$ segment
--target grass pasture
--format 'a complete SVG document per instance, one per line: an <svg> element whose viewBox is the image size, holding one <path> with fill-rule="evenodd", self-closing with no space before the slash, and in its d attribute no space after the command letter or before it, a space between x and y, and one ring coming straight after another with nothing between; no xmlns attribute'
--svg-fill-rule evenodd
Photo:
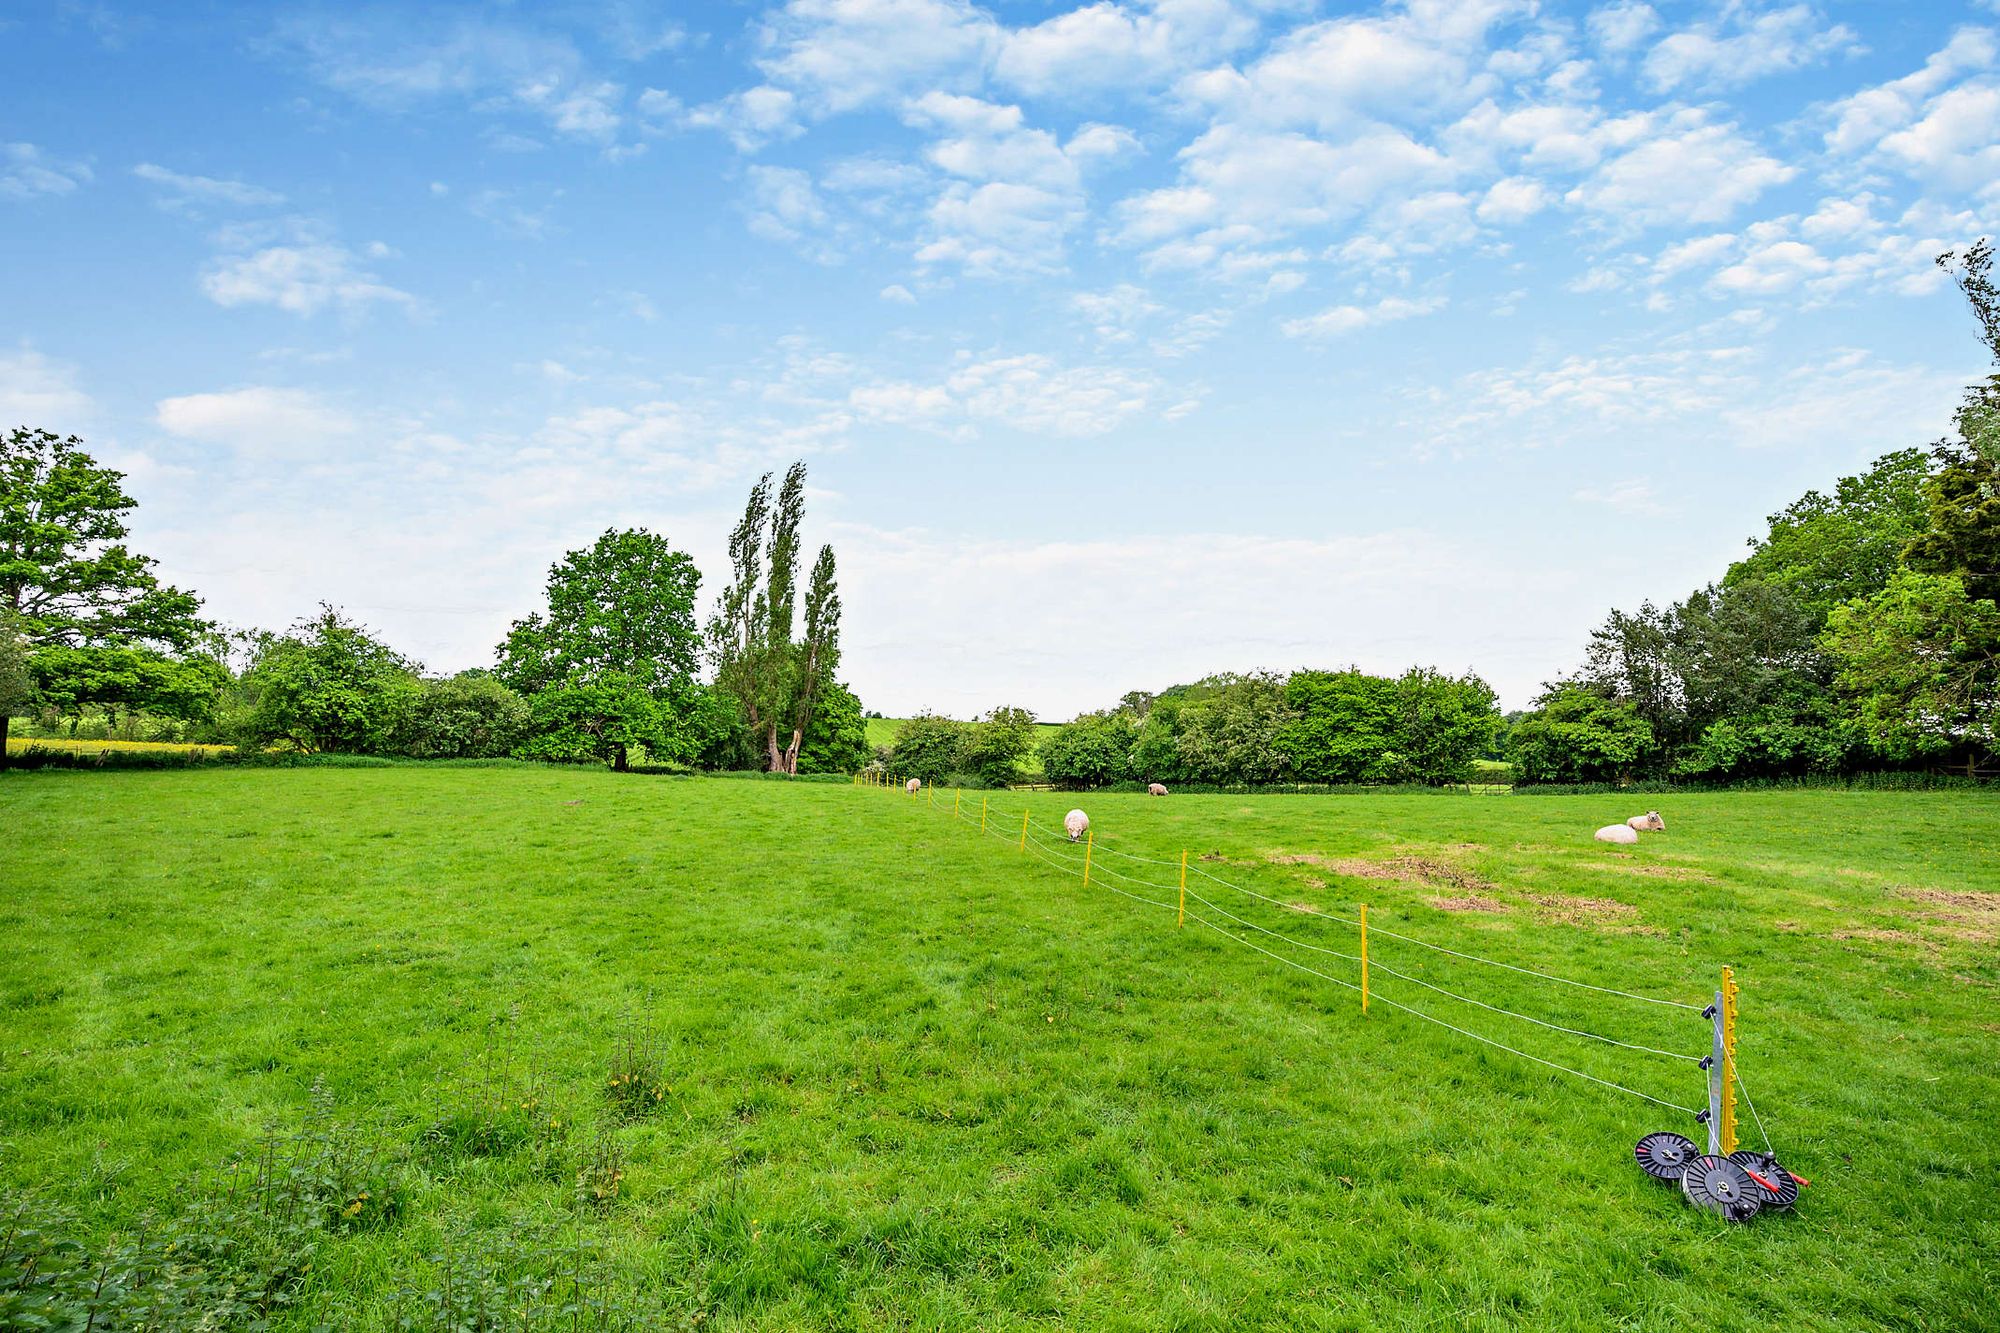
<svg viewBox="0 0 2000 1333"><path fill-rule="evenodd" d="M14 774L0 787L0 1186L74 1211L91 1244L133 1231L266 1128L308 1121L314 1087L392 1162L395 1215L322 1238L273 1327L387 1329L407 1291L436 1291L442 1268L536 1230L588 1238L648 1305L644 1328L1570 1329L1989 1328L2000 1232L2000 1004L2000 801L1983 794L1788 792L1654 796L1669 828L1630 853L1592 844L1590 829L1641 807L1608 797L1370 796L1280 799L994 793L993 806L1050 824L1081 803L1109 845L1169 861L1185 846L1210 870L1287 903L1305 903L1469 952L1648 995L1699 1001L1727 961L1743 983L1743 1072L1782 1153L1813 1184L1797 1212L1727 1228L1640 1175L1631 1142L1682 1118L1377 1006L1364 1020L1350 992L1064 873L918 800L879 788L622 777L594 770L407 768ZM1700 1050L1707 1026L1695 1015L1562 987L1376 939L1375 960L1492 1004L1666 1048ZM1694 1105L1694 1068L1529 1027L1378 977L1378 991L1578 1069ZM1262 927L1346 951L1345 927L1202 886L1204 895ZM622 1169L614 1195L579 1191L609 1153ZM1343 960L1288 950L1339 977ZM1101 863L1170 880L1171 868Z"/></svg>
<svg viewBox="0 0 2000 1333"><path fill-rule="evenodd" d="M87 754L114 751L183 753L191 751L231 751L234 746L185 743L51 737L29 737L10 735L7 742L8 753L21 753L33 748Z"/></svg>

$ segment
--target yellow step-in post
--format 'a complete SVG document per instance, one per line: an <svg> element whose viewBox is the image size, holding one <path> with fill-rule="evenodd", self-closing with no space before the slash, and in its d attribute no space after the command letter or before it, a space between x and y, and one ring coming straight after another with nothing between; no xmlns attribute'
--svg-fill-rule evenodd
<svg viewBox="0 0 2000 1333"><path fill-rule="evenodd" d="M1723 1045L1722 1092L1719 1119L1720 1151L1725 1156L1737 1149L1736 1121L1734 1109L1735 1095L1735 1026L1738 988L1733 979L1733 969L1726 966L1722 970L1722 1011Z"/></svg>
<svg viewBox="0 0 2000 1333"><path fill-rule="evenodd" d="M1186 880L1187 868L1187 852L1184 848L1180 860L1179 897L1177 920L1177 928L1183 927L1185 918Z"/></svg>
<svg viewBox="0 0 2000 1333"><path fill-rule="evenodd" d="M1369 978L1367 932L1367 906L1364 902L1360 907L1360 958L1361 980L1361 1006L1365 1015L1369 1006Z"/></svg>
<svg viewBox="0 0 2000 1333"><path fill-rule="evenodd" d="M924 788L927 798L927 804L934 808L935 807L934 790L926 783Z"/></svg>
<svg viewBox="0 0 2000 1333"><path fill-rule="evenodd" d="M986 831L988 807L989 797L982 796L980 830L983 835Z"/></svg>
<svg viewBox="0 0 2000 1333"><path fill-rule="evenodd" d="M1090 874L1092 851L1094 843L1094 830L1086 833L1086 857L1083 875L1084 886L1088 887Z"/></svg>
<svg viewBox="0 0 2000 1333"><path fill-rule="evenodd" d="M1025 844L1027 839L1030 815L1028 811L1024 809L1022 821L1019 845L1019 850L1025 852Z"/></svg>
<svg viewBox="0 0 2000 1333"><path fill-rule="evenodd" d="M955 788L953 811L955 817L957 817L960 811L961 792Z"/></svg>

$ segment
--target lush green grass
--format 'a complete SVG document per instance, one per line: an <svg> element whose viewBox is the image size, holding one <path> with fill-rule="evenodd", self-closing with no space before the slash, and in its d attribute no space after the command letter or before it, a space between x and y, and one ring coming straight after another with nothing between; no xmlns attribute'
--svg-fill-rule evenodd
<svg viewBox="0 0 2000 1333"><path fill-rule="evenodd" d="M865 720L867 744L872 748L893 745L897 731L907 719L871 718ZM1021 765L1023 777L1031 781L1038 780L1041 773L1040 761L1037 753L1032 749ZM1038 723L1035 727L1035 743L1038 748L1040 743L1056 730L1059 723Z"/></svg>
<svg viewBox="0 0 2000 1333"><path fill-rule="evenodd" d="M433 1280L443 1250L541 1221L597 1235L659 1310L707 1328L1990 1328L2000 1208L1993 1115L2000 1101L1995 898L2000 802L1983 795L1793 793L1654 796L1670 827L1628 854L1590 842L1593 827L1639 808L1606 797L1083 798L995 793L1011 831L1025 802L1050 824L1081 802L1108 844L1167 859L1190 847L1208 868L1280 898L1345 913L1365 899L1378 926L1646 994L1699 1000L1725 961L1740 969L1745 1075L1783 1154L1814 1183L1798 1212L1730 1229L1640 1175L1631 1141L1684 1119L1379 1007L1363 1019L1351 993L1037 861L924 803L878 788L618 777L593 770L405 770L11 774L0 785L0 1184L43 1189L101 1230L125 1227L270 1124L298 1125L314 1079L383 1146L410 1149L399 1220L325 1242L278 1327L381 1328L392 1288ZM612 1125L626 1177L608 1210L574 1205L574 1169L516 1141L441 1153L424 1130L479 1114L477 1084L499 1062L534 1070L540 1101L579 1142ZM1377 936L1376 960L1501 1005L1648 1044L1700 1049L1702 1020L1417 951ZM1696 1071L1453 1006L1377 974L1378 990L1581 1069L1693 1105ZM653 1115L621 1122L604 1096L616 1049L635 1023L657 1030L667 1091ZM1252 902L1224 903L1246 919L1345 951L1347 928ZM1350 963L1292 950L1341 977Z"/></svg>

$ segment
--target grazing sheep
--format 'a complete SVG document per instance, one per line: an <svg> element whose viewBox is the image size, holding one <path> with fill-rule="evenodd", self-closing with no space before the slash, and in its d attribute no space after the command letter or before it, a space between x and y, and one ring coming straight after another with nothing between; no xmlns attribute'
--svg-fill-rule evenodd
<svg viewBox="0 0 2000 1333"><path fill-rule="evenodd" d="M1631 817L1625 821L1628 827L1640 831L1664 831L1665 826L1662 818L1658 811L1651 811L1644 815Z"/></svg>
<svg viewBox="0 0 2000 1333"><path fill-rule="evenodd" d="M919 779L915 778L910 778L905 785L906 792L913 795L919 792L921 788L921 783Z"/></svg>
<svg viewBox="0 0 2000 1333"><path fill-rule="evenodd" d="M1074 809L1065 816L1064 825L1069 841L1073 843L1081 839L1089 829L1089 821L1087 815L1081 809Z"/></svg>
<svg viewBox="0 0 2000 1333"><path fill-rule="evenodd" d="M1164 785L1157 783L1150 783L1147 789L1148 794L1152 796L1164 796L1168 794L1168 790Z"/></svg>
<svg viewBox="0 0 2000 1333"><path fill-rule="evenodd" d="M1603 842L1622 845L1634 845L1640 840L1636 830L1623 824L1617 824L1598 829L1594 835L1596 840Z"/></svg>

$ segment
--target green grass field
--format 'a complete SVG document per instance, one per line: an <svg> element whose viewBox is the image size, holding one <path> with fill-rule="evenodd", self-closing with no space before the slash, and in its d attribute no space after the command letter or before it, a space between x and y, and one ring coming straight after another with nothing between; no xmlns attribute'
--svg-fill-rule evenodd
<svg viewBox="0 0 2000 1333"><path fill-rule="evenodd" d="M1991 1326L2000 1226L2000 958L2000 800L1980 794L1747 793L1652 797L1670 826L1629 853L1591 843L1592 828L1644 807L1618 798L1513 796L1171 797L994 794L996 836L882 788L611 776L596 770L306 770L11 774L0 786L0 1175L9 1208L67 1207L93 1247L197 1199L224 1158L312 1122L313 1083L384 1163L354 1225L330 1225L273 1316L276 1329L434 1327L448 1270L459 1298L565 1262L506 1237L546 1234L596 1246L653 1328L1960 1329ZM1051 824L1082 803L1108 847L1196 864L1273 897L1347 915L1364 900L1376 927L1636 993L1700 1002L1725 962L1739 969L1744 1076L1783 1155L1813 1183L1797 1212L1727 1227L1636 1170L1632 1141L1686 1119L1378 1006L1364 1019L1352 993L1015 850L1020 810ZM1706 1046L1701 1018L1416 950L1377 935L1374 960L1490 1003L1674 1051ZM1691 1106L1703 1093L1692 1065L1601 1046L1440 999L1378 973L1376 991L1569 1066ZM1344 952L1351 930L1197 882L1205 896L1257 925ZM1258 939L1340 977L1352 964ZM641 1073L636 1099L606 1085L628 1066ZM1171 881L1172 868L1099 860Z"/></svg>

